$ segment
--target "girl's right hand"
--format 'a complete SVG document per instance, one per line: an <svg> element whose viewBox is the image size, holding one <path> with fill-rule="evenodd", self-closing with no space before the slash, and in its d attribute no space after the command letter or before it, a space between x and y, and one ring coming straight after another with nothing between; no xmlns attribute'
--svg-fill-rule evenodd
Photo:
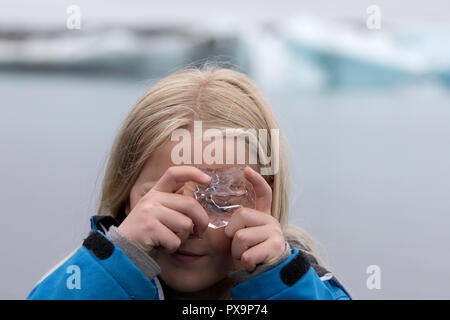
<svg viewBox="0 0 450 320"><path fill-rule="evenodd" d="M128 239L140 247L146 252L150 252L153 248L161 247L170 253L175 252L179 247L182 241L185 241L193 233L199 236L206 230L209 221L209 217L203 208L194 198L177 193L186 182L191 181L201 184L206 185L210 183L211 177L197 168L190 166L174 166L167 169L163 175L158 181L155 186L142 197L121 224L118 228L119 232Z"/></svg>

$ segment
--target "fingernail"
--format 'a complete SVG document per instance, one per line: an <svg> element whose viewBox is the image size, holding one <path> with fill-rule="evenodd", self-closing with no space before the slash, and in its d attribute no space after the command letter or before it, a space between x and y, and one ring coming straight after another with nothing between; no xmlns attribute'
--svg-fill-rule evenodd
<svg viewBox="0 0 450 320"><path fill-rule="evenodd" d="M209 184L210 182L211 177L209 175L205 174L204 173L205 184Z"/></svg>
<svg viewBox="0 0 450 320"><path fill-rule="evenodd" d="M247 166L250 170L252 173L257 173L251 166Z"/></svg>

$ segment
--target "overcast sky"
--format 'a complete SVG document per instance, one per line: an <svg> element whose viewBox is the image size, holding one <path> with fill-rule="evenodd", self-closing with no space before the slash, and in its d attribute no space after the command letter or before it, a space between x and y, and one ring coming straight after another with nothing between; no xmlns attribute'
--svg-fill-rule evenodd
<svg viewBox="0 0 450 320"><path fill-rule="evenodd" d="M0 11L0 27L13 26L32 28L44 28L65 25L67 15L66 8L71 5L78 5L81 9L83 21L97 24L134 24L157 25L185 23L227 18L231 18L247 22L275 20L296 14L312 14L322 18L344 18L364 22L366 18L366 10L369 5L376 5L380 7L383 20L394 25L405 27L421 24L448 23L450 14L450 0L429 0L425 1L385 0L366 1L356 0L341 0L333 2L322 0L309 1L311 0L263 1L250 0L242 1L234 0L222 1L200 0L191 1L179 0L154 1L144 0L129 0L125 1L111 0L43 0L36 1L16 0L1 0Z"/></svg>

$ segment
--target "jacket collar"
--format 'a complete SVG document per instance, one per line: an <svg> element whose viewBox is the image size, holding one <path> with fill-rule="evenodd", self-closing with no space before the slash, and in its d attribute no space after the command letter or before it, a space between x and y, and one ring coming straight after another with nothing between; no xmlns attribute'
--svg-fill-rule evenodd
<svg viewBox="0 0 450 320"><path fill-rule="evenodd" d="M109 229L112 225L113 226L119 227L119 222L111 216L109 216L95 215L90 218L91 226L91 230L95 230L100 231L105 234Z"/></svg>

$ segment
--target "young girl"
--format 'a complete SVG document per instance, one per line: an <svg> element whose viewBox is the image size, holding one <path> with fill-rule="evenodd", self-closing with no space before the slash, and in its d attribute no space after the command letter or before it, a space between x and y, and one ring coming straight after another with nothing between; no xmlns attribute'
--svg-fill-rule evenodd
<svg viewBox="0 0 450 320"><path fill-rule="evenodd" d="M81 246L45 276L29 294L28 299L349 299L349 295L336 278L320 264L307 234L299 228L288 225L288 171L282 143L271 145L271 130L278 127L270 108L249 78L237 71L210 67L182 70L159 81L131 110L115 140L105 175L98 215L91 218L92 230ZM279 168L273 175L260 175L261 165L251 165L247 156L245 164L181 164L174 160L174 149L178 143L170 137L175 130L184 129L192 134L194 121L201 121L203 129L214 128L221 130L228 128L268 129L267 150L277 149L279 156ZM208 228L209 217L199 202L183 193L185 183L189 181L208 186L212 178L197 167L222 168L229 166L238 166L244 168L244 175L253 187L255 195L255 208L239 208L230 218L225 228ZM224 153L230 152L226 146Z"/></svg>

